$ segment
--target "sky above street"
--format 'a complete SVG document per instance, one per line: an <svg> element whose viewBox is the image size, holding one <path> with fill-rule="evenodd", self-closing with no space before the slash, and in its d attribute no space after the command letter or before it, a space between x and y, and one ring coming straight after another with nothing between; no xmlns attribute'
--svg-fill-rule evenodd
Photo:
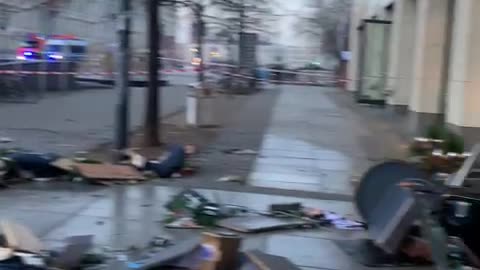
<svg viewBox="0 0 480 270"><path fill-rule="evenodd" d="M299 28L302 25L298 23L300 17L307 15L308 11L305 5L308 0L298 0L294 1L282 0L271 0L273 1L277 1L278 4L273 5L273 12L280 16L276 16L277 19L272 26L272 31L276 32L273 36L271 40L273 43L280 44L284 46L300 46L298 47L308 46L307 38L300 33ZM179 14L177 37L177 41L180 43L189 43L191 35L191 22L187 10L180 10L178 16Z"/></svg>

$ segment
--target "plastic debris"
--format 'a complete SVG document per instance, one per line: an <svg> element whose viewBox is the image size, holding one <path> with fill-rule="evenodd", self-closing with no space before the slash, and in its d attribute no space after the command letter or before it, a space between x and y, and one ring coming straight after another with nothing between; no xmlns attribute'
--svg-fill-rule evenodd
<svg viewBox="0 0 480 270"><path fill-rule="evenodd" d="M237 175L227 175L222 177L217 180L219 182L236 182L243 183L245 180L246 179L242 177Z"/></svg>
<svg viewBox="0 0 480 270"><path fill-rule="evenodd" d="M257 151L250 149L246 149L232 148L234 149L229 149L222 151L227 154L240 155L258 155L258 151Z"/></svg>
<svg viewBox="0 0 480 270"><path fill-rule="evenodd" d="M0 137L0 143L9 143L14 141L12 138L8 137Z"/></svg>

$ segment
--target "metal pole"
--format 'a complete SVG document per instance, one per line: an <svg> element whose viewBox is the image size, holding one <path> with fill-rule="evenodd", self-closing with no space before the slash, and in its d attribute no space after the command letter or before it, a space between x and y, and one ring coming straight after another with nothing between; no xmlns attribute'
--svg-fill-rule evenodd
<svg viewBox="0 0 480 270"><path fill-rule="evenodd" d="M116 83L119 95L118 102L116 109L116 125L115 148L118 150L123 150L128 146L129 108L129 43L130 21L130 0L121 0L120 8L119 12L118 31L119 44L118 48L117 63L118 68L117 72Z"/></svg>

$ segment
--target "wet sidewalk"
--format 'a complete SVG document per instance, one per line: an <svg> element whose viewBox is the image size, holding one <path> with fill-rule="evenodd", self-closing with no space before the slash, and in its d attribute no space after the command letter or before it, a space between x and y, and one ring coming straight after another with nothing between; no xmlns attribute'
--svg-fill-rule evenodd
<svg viewBox="0 0 480 270"><path fill-rule="evenodd" d="M117 186L110 188L99 188L95 186L87 186L82 183L66 183L62 185L53 185L49 183L37 183L22 185L0 192L0 218L11 219L28 227L43 241L48 248L62 247L64 238L80 235L93 235L96 248L114 251L114 255L126 254L129 250L147 247L153 237L165 237L177 242L198 236L203 230L167 229L163 226L167 211L164 207L171 197L181 191L181 188L167 187L159 187L150 182L141 185L129 186ZM243 235L242 250L256 249L270 254L286 257L302 269L317 270L321 269L338 270L358 270L369 269L355 262L335 244L333 240L352 240L366 237L366 232L325 228L302 230L283 230L274 232ZM211 201L222 204L240 205L254 210L265 211L270 204L299 202L306 206L332 211L349 218L356 219L351 203L328 200L306 199L271 195L197 189L199 193ZM376 270L393 269L391 268L371 268ZM413 268L400 268L406 270Z"/></svg>
<svg viewBox="0 0 480 270"><path fill-rule="evenodd" d="M81 235L93 235L96 246L115 250L119 254L135 247L139 248L146 247L153 237L160 236L179 241L198 235L202 230L172 230L163 228L163 221L167 213L164 205L176 194L182 190L178 188L155 186L151 183L133 186L116 186L108 189L89 186L79 183L72 183L54 186L50 183L38 184L34 183L15 187L0 192L0 215L1 219L11 219L27 226L49 247L60 247L64 239L70 236ZM268 233L245 235L243 250L257 249L280 256L286 256L296 264L307 269L362 269L351 264L346 256L329 240L357 237L363 233L347 231L337 231L329 229L319 230L292 230ZM204 190L196 190L208 199L217 203L238 205L264 212L270 204L299 202L306 206L330 210L349 217L354 217L350 203L297 198L236 192ZM286 244L296 242L298 246ZM332 261L332 256L339 258ZM301 251L296 247L302 246Z"/></svg>
<svg viewBox="0 0 480 270"><path fill-rule="evenodd" d="M352 176L361 174L370 165L367 156L358 139L369 132L360 123L356 122L350 112L339 106L329 97L328 92L333 90L328 88L297 86L284 86L280 91L280 95L274 108L271 123L264 136L259 156L249 177L249 184L256 186L328 193L345 194L352 194L352 187L351 182Z"/></svg>

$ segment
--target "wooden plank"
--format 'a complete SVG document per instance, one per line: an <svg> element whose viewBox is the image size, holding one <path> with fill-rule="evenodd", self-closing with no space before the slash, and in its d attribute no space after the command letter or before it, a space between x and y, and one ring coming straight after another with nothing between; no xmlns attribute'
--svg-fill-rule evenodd
<svg viewBox="0 0 480 270"><path fill-rule="evenodd" d="M145 177L138 171L134 168L130 166L121 165L105 164L87 164L77 163L75 166L76 171L83 177L88 179L103 180L145 180Z"/></svg>
<svg viewBox="0 0 480 270"><path fill-rule="evenodd" d="M245 252L248 259L260 270L300 270L300 268L294 265L291 261L284 257L269 254L256 250L252 250L254 251L249 251Z"/></svg>
<svg viewBox="0 0 480 270"><path fill-rule="evenodd" d="M5 238L7 247L15 250L26 251L34 253L40 253L44 248L44 247L40 240L27 228L22 225L16 224L10 221L1 221L0 226L3 234Z"/></svg>

